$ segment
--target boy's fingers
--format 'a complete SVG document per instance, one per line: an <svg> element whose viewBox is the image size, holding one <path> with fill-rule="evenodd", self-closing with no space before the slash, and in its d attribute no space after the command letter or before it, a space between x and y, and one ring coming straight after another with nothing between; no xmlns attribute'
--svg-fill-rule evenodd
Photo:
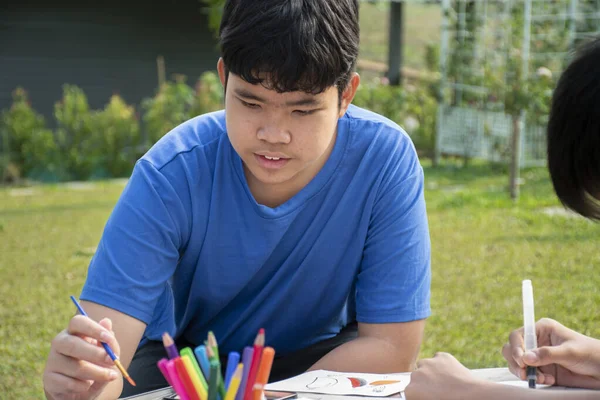
<svg viewBox="0 0 600 400"><path fill-rule="evenodd" d="M112 320L109 318L104 318L98 322L103 327L110 332L112 332Z"/></svg>
<svg viewBox="0 0 600 400"><path fill-rule="evenodd" d="M105 360L106 352L103 348L89 343L85 340L78 336L65 334L63 335L59 335L54 341L53 346L57 352L63 355L74 359L85 360L95 364L107 364Z"/></svg>
<svg viewBox="0 0 600 400"><path fill-rule="evenodd" d="M112 347L117 346L116 339L112 333L100 324L87 317L81 315L77 315L70 320L67 332L72 335L79 335L88 337L108 343Z"/></svg>
<svg viewBox="0 0 600 400"><path fill-rule="evenodd" d="M58 388L65 393L73 394L84 393L88 391L92 384L90 381L85 381L72 378L59 373L51 372L45 373L44 385L53 387Z"/></svg>
<svg viewBox="0 0 600 400"><path fill-rule="evenodd" d="M118 376L117 372L112 368L102 367L86 361L73 359L64 357L59 361L60 365L58 369L63 372L63 374L74 379L82 381L91 381L88 387L95 382L109 382L117 378Z"/></svg>
<svg viewBox="0 0 600 400"><path fill-rule="evenodd" d="M104 318L98 323L105 328L110 331L114 338L114 333L112 330L112 321L108 318ZM118 343L115 338L115 341L112 343L108 343L115 354L115 355L119 356L120 354L120 347ZM101 343L97 343L99 347L103 347ZM111 359L110 358L107 353L107 359Z"/></svg>

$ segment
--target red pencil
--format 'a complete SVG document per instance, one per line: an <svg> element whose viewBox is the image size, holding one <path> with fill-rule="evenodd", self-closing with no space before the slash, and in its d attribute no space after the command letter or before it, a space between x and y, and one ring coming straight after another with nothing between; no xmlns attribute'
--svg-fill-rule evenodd
<svg viewBox="0 0 600 400"><path fill-rule="evenodd" d="M255 339L254 346L254 352L252 361L247 380L244 396L244 400L253 400L253 390L255 383L257 375L258 369L261 359L262 353L265 343L265 331L262 327Z"/></svg>
<svg viewBox="0 0 600 400"><path fill-rule="evenodd" d="M197 393L192 380L191 379L181 357L174 358L175 367L178 375L190 400L201 400Z"/></svg>

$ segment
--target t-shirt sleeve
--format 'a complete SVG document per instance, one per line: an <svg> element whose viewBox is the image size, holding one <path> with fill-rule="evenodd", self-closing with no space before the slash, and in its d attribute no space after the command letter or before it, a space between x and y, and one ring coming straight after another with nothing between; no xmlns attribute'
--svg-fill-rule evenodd
<svg viewBox="0 0 600 400"><path fill-rule="evenodd" d="M385 180L374 204L364 249L362 262L356 285L356 314L358 322L369 323L382 323L405 322L426 318L430 315L430 283L431 279L430 260L430 241L423 187L424 175L413 146L409 145L400 157L402 161L398 162Z"/></svg>
<svg viewBox="0 0 600 400"><path fill-rule="evenodd" d="M129 315L149 324L152 319L154 308L169 279L173 275L179 259L180 250L185 240L186 211L179 193L170 181L148 161L141 160L136 165L129 181L108 220L96 252L89 266L87 278L81 295L82 299L101 304Z"/></svg>

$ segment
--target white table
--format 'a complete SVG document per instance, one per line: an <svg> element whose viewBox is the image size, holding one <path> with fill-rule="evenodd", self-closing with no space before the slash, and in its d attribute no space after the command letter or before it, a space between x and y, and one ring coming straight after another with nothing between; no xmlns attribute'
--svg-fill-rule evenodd
<svg viewBox="0 0 600 400"><path fill-rule="evenodd" d="M477 377L494 382L505 382L518 380L515 376L511 374L507 368L485 368L471 370ZM175 394L171 388L165 388L142 394L121 399L124 400L160 400ZM303 393L298 395L301 397L306 397L318 400L323 400L325 396L329 400L351 400L355 398L357 399L364 400L364 397L342 396L335 396L309 393ZM557 388L551 388L557 390L564 390L564 388Z"/></svg>

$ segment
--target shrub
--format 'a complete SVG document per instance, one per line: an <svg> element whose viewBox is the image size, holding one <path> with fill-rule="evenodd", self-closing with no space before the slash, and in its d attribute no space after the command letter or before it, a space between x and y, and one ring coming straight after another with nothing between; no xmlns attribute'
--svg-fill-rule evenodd
<svg viewBox="0 0 600 400"><path fill-rule="evenodd" d="M209 71L202 74L196 83L195 92L195 100L191 110L191 117L222 109L224 105L224 91L217 74L211 71Z"/></svg>
<svg viewBox="0 0 600 400"><path fill-rule="evenodd" d="M57 149L53 134L50 130L46 128L44 118L31 107L26 91L22 88L17 88L13 93L13 102L10 108L2 112L0 122L3 140L0 146L4 155L2 163L3 176L10 169L11 180L17 179L21 176L28 177L45 169L52 169L55 165L57 157Z"/></svg>
<svg viewBox="0 0 600 400"><path fill-rule="evenodd" d="M437 102L433 93L435 89L424 86L409 86L405 89L398 86L390 86L385 82L380 83L376 82L368 84L361 84L356 94L354 101L356 105L370 110L386 117L403 127L411 137L418 151L423 154L429 156L433 153L435 141Z"/></svg>
<svg viewBox="0 0 600 400"><path fill-rule="evenodd" d="M141 138L139 122L134 107L127 105L119 95L113 95L104 109L93 113L91 121L91 129L94 143L93 152L94 168L93 177L123 177L129 175L140 151Z"/></svg>
<svg viewBox="0 0 600 400"><path fill-rule="evenodd" d="M86 95L79 87L72 85L63 85L63 99L55 104L54 114L57 122L56 136L59 150L65 167L71 178L80 180L87 179L91 174L95 162L90 155L94 154L94 141L92 135L91 121L92 117L89 107Z"/></svg>
<svg viewBox="0 0 600 400"><path fill-rule="evenodd" d="M181 123L190 118L195 99L194 90L185 83L186 78L182 75L177 75L174 82L165 82L159 89L155 96L142 102L142 107L145 112L143 119L145 131L147 135L147 140L152 144L159 140L165 134Z"/></svg>

